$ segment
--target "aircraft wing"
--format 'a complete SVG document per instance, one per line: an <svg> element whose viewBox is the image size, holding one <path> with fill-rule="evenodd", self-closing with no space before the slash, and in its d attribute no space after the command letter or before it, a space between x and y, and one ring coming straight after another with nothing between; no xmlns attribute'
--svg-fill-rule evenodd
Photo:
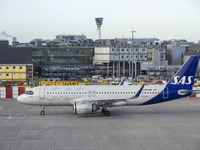
<svg viewBox="0 0 200 150"><path fill-rule="evenodd" d="M94 98L82 98L76 99L76 101L85 102L91 102L99 104L111 103L120 102L124 101L124 102L130 99L135 99L139 97L144 87L144 85L143 85L136 94L136 95L129 98L123 99L109 98L100 98L102 99Z"/></svg>
<svg viewBox="0 0 200 150"><path fill-rule="evenodd" d="M110 103L122 101L126 101L128 99L120 99L112 98L108 98L102 99L104 98L98 99L93 98L93 99L88 98L86 99L77 99L77 101L88 102L102 103Z"/></svg>
<svg viewBox="0 0 200 150"><path fill-rule="evenodd" d="M192 90L191 92L193 93L191 95L200 93L200 90Z"/></svg>

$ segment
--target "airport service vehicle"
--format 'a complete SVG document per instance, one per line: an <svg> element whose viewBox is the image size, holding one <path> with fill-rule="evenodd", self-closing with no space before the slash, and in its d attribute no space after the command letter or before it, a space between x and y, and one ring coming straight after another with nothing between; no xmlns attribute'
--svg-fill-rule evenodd
<svg viewBox="0 0 200 150"><path fill-rule="evenodd" d="M32 88L28 91L18 97L17 101L24 104L40 106L42 107L41 115L45 115L45 106L73 106L75 114L82 115L87 114L91 114L100 109L105 116L110 116L110 111L107 109L110 107L129 106L142 105L146 105L160 103L169 101L189 96L192 94L196 93L200 90L193 90L193 84L199 60L199 56L191 56L187 61L171 79L167 84L163 85L149 85L127 86L119 85L121 86L113 85L98 85L89 86L91 85L81 86L40 86Z"/></svg>

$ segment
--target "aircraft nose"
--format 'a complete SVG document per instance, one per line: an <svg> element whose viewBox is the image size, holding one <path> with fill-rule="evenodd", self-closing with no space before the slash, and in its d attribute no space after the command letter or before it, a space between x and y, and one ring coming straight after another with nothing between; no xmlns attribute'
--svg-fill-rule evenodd
<svg viewBox="0 0 200 150"><path fill-rule="evenodd" d="M17 101L21 103L23 103L23 96L21 95L17 97Z"/></svg>

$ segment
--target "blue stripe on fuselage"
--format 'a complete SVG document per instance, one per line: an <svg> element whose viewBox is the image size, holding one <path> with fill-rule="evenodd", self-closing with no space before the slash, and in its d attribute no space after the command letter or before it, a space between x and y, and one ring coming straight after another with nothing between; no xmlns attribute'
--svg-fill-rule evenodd
<svg viewBox="0 0 200 150"><path fill-rule="evenodd" d="M163 92L164 90L159 93L158 95L146 102L140 105L147 105L159 103L165 102L181 98L186 97L191 95L191 92L188 92L190 93L184 95L180 95L178 94L178 90L174 89L173 91L171 88L170 94L169 92L168 98L163 97Z"/></svg>

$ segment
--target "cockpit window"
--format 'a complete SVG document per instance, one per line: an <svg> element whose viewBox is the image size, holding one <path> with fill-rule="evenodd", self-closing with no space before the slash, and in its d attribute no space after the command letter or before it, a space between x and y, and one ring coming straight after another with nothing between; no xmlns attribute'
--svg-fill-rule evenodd
<svg viewBox="0 0 200 150"><path fill-rule="evenodd" d="M34 94L33 91L26 91L25 94L32 95Z"/></svg>

